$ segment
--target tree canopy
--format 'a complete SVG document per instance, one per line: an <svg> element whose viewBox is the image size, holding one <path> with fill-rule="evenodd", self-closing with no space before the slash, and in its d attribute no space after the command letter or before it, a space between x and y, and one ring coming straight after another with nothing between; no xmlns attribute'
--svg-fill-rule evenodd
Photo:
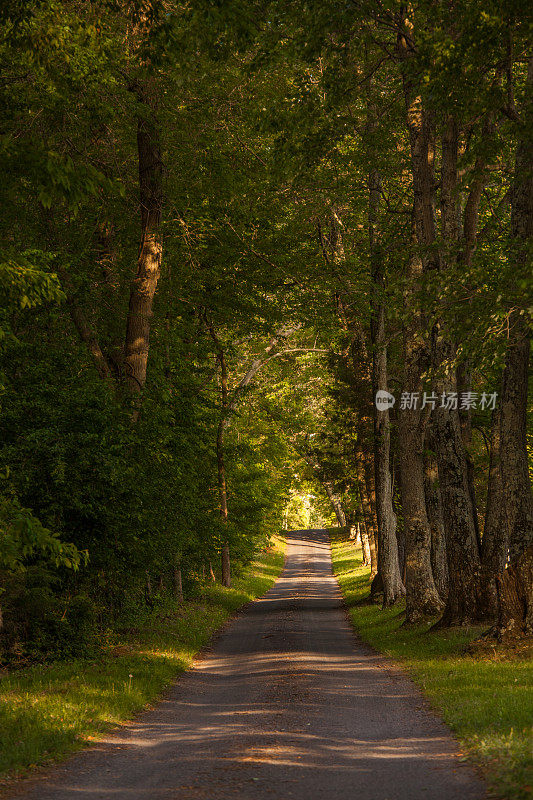
<svg viewBox="0 0 533 800"><path fill-rule="evenodd" d="M95 598L100 625L126 605L153 601L154 585L169 593L183 571L186 591L193 592L212 568L225 584L282 525L337 524L358 530L372 574L372 594L388 606L406 597L406 623L434 617L442 626L487 621L499 638L532 633L531 401L528 392L532 289L533 162L531 14L525 2L281 2L180 3L169 0L6 0L0 11L0 151L2 156L0 275L0 604L3 608L2 659L32 648L40 630L76 597ZM49 605L29 615L29 599L37 586L46 591ZM390 404L378 408L375 394L384 392Z"/></svg>

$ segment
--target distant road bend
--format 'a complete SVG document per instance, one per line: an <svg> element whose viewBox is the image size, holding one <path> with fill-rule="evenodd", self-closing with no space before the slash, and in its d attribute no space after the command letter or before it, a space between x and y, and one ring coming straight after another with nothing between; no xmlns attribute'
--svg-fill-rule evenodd
<svg viewBox="0 0 533 800"><path fill-rule="evenodd" d="M340 591L333 575L326 531L309 530L289 533L285 570L273 588L236 618L216 640L210 652L176 683L166 700L128 726L55 769L43 780L36 780L23 796L30 800L308 800L479 800L485 797L484 786L467 765L459 761L456 744L446 727L427 710L416 687L355 638L342 607Z"/></svg>

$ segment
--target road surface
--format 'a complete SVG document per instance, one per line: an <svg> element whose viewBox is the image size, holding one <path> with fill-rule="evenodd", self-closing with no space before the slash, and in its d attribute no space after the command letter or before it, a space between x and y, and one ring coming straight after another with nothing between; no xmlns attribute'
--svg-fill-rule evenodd
<svg viewBox="0 0 533 800"><path fill-rule="evenodd" d="M32 800L314 800L476 800L485 797L485 788L468 766L458 760L457 746L446 727L428 711L417 689L355 637L343 609L338 585L332 574L328 540L325 531L289 532L285 570L273 588L261 599L252 604L228 626L194 668L179 680L166 699L129 725L55 769L45 779L37 780L23 796Z"/></svg>

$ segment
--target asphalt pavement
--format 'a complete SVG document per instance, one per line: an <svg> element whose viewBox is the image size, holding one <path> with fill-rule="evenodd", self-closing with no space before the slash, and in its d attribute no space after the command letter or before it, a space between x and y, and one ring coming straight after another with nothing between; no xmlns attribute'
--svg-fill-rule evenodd
<svg viewBox="0 0 533 800"><path fill-rule="evenodd" d="M158 706L30 784L17 796L33 800L304 800L476 800L486 797L486 788L470 767L461 760L457 744L444 724L433 714L412 682L358 639L348 621L337 582L332 574L327 531L312 530L289 532L285 569L275 585L264 597L251 604L228 625L190 671L184 674Z"/></svg>

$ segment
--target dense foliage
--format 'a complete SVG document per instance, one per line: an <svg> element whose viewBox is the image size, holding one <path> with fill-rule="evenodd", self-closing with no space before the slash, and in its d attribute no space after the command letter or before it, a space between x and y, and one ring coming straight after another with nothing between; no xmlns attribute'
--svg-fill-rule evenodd
<svg viewBox="0 0 533 800"><path fill-rule="evenodd" d="M353 3L182 3L171 0L6 0L0 12L1 113L0 378L0 571L3 659L82 653L126 606L157 602L157 594L190 592L214 570L225 583L281 525L340 523L357 527L374 574L373 592L389 606L407 594L407 621L444 614L443 625L500 616L500 630L530 631L532 606L525 558L531 547L532 506L525 439L531 296L531 24L525 3ZM509 562L521 612L510 599L502 610L502 571ZM469 408L441 408L440 397L455 392L477 398ZM394 393L396 406L381 413L372 401L377 390ZM417 408L401 406L401 393L419 397ZM436 397L431 415L421 407L424 395Z"/></svg>

